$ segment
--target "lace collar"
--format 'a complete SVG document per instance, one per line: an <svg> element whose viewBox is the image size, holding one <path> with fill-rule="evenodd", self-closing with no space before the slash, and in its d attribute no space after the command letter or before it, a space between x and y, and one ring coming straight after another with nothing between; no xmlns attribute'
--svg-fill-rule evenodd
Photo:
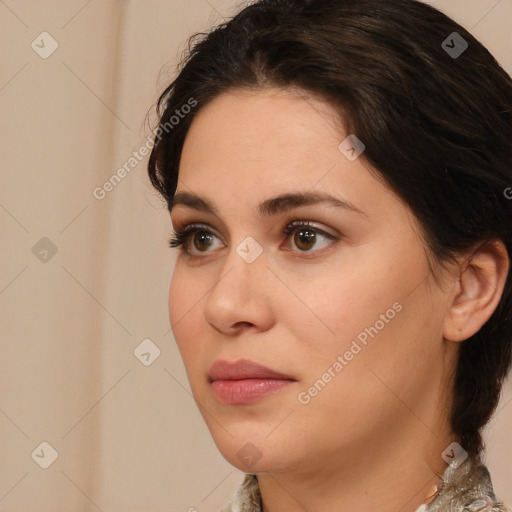
<svg viewBox="0 0 512 512"><path fill-rule="evenodd" d="M415 512L512 512L509 508L497 499L494 493L489 472L485 466L477 461L467 459L459 467L455 468L448 466L443 475L443 482L435 499L429 504L423 504ZM220 512L262 512L261 497L256 475L247 474L232 499Z"/></svg>

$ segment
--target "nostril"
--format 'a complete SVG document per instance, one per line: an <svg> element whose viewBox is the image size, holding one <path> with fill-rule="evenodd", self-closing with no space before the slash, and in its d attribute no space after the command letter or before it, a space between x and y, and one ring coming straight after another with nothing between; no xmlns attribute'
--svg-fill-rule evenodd
<svg viewBox="0 0 512 512"><path fill-rule="evenodd" d="M233 326L234 329L240 329L253 326L255 325L251 323L246 321L239 321L241 322L236 322Z"/></svg>

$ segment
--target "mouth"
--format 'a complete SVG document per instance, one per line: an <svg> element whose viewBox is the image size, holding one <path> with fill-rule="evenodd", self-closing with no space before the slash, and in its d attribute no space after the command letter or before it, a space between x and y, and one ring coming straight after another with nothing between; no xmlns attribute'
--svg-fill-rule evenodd
<svg viewBox="0 0 512 512"><path fill-rule="evenodd" d="M242 359L235 362L219 360L212 365L208 377L213 392L217 399L224 404L233 405L242 405L252 403L281 390L297 380L292 377L273 370L252 361Z"/></svg>

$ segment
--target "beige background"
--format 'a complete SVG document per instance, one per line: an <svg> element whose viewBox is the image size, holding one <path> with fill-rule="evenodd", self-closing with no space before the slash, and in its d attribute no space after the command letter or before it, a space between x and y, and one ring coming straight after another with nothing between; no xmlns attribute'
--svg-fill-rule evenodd
<svg viewBox="0 0 512 512"><path fill-rule="evenodd" d="M125 165L151 132L144 118L167 81L189 34L203 30L232 13L236 0L54 0L47 2L0 0L0 138L2 142L0 205L2 261L0 269L1 351L0 368L0 512L93 511L112 512L215 511L229 498L242 476L219 455L190 396L184 370L170 331L167 310L167 292L174 256L165 244L171 226L161 201L148 185L144 159L101 201L92 195L118 168ZM512 69L512 40L510 36L512 0L445 0L432 2L467 27L486 44L510 73ZM488 461L498 494L512 504L512 437L512 387L509 383L488 434ZM160 349L162 355L147 367L132 352L147 337ZM59 454L48 470L39 466L52 455L41 442L47 441ZM32 42L43 55L52 47L45 30L58 42L57 50L44 60L31 46ZM47 251L49 238L58 252Z"/></svg>

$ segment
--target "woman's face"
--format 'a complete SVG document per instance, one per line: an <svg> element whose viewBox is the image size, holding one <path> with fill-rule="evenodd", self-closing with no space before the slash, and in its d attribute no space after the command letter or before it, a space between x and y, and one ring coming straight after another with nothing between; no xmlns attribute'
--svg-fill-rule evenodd
<svg viewBox="0 0 512 512"><path fill-rule="evenodd" d="M220 451L231 464L246 472L299 471L303 468L330 467L383 453L402 442L418 439L418 453L439 441L447 423L445 407L456 351L442 339L443 323L451 296L434 285L417 222L403 202L368 170L368 164L351 149L339 125L333 108L319 99L280 89L225 92L201 110L191 125L182 153L176 201L171 216L175 230L198 224L180 251L170 287L169 312L174 335L183 358L194 397ZM248 362L268 368L264 371Z"/></svg>

